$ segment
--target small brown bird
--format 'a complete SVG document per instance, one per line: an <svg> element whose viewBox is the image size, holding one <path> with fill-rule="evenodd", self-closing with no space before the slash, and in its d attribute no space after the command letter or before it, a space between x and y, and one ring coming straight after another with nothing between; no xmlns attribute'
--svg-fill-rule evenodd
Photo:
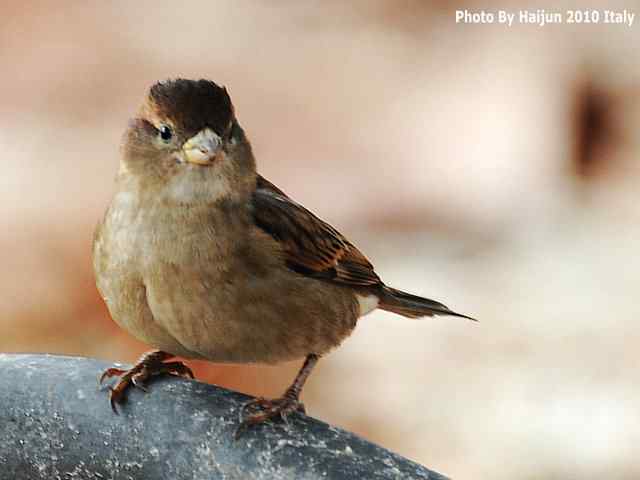
<svg viewBox="0 0 640 480"><path fill-rule="evenodd" d="M270 364L302 358L306 359L294 382L281 398L273 400L257 399L247 405L243 427L304 409L298 395L319 357L338 345L353 331L359 317L379 308L411 318L438 315L466 316L453 312L446 305L385 286L363 254L339 232L290 198L285 193L257 173L251 146L238 122L228 92L211 81L176 79L155 84L125 133L115 195L95 234L93 260L98 288L114 320L140 340L158 349L145 354L131 370L106 369L101 379L120 376L109 397L114 411L130 384L144 389L144 382L155 374L169 374L193 377L191 370L180 361L165 362L175 356L221 362Z"/></svg>

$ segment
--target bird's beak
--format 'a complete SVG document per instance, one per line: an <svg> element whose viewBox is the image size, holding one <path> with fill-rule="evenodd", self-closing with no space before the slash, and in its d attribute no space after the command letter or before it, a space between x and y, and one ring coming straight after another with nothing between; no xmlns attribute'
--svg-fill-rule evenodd
<svg viewBox="0 0 640 480"><path fill-rule="evenodd" d="M182 147L183 158L187 162L200 165L209 165L213 163L221 145L221 139L211 128L205 128L185 142Z"/></svg>

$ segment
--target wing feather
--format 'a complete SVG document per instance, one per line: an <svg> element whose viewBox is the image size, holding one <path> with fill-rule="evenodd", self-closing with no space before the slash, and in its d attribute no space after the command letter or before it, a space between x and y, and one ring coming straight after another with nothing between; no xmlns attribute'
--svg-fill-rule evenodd
<svg viewBox="0 0 640 480"><path fill-rule="evenodd" d="M253 197L253 209L256 225L281 243L286 256L286 264L293 270L304 275L356 286L382 285L380 279L365 256L338 231L306 209L289 198L283 191L261 176L258 176L257 187Z"/></svg>

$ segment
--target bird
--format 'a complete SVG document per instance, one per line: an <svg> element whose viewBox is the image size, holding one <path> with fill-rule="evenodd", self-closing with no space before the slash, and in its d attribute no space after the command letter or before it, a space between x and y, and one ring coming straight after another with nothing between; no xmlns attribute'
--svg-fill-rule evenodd
<svg viewBox="0 0 640 480"><path fill-rule="evenodd" d="M390 287L383 282L368 259L347 238L258 173L250 141L238 121L227 89L207 79L171 78L152 85L124 133L114 196L94 233L93 262L97 288L116 324L155 349L143 354L131 369L109 368L101 375L99 383L116 376L108 398L115 413L130 386L144 389L152 376L165 374L193 378L192 369L174 358L201 359L219 363L253 363L270 364L305 359L296 377L279 399L254 398L242 408L240 427L244 429L271 420L284 420L295 411L305 412L300 396L303 386L319 360L351 334L359 318L378 308L412 319L442 315L474 319L449 309L444 304Z"/></svg>

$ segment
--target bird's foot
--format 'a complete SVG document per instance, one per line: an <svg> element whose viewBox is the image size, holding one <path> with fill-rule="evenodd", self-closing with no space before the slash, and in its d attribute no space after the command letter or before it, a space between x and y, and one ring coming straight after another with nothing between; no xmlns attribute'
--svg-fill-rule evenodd
<svg viewBox="0 0 640 480"><path fill-rule="evenodd" d="M279 418L288 424L288 418L292 413L297 412L306 413L303 403L294 395L288 392L283 397L275 399L256 398L244 404L241 410L241 422L236 432L236 439L247 429L255 425L274 419Z"/></svg>
<svg viewBox="0 0 640 480"><path fill-rule="evenodd" d="M304 406L299 399L300 393L305 382L320 357L316 354L309 354L294 381L282 397L272 400L261 398L254 399L246 403L241 410L240 415L240 424L235 433L236 440L247 429L252 426L263 423L267 421L278 417L286 423L288 423L288 416L297 411L306 414Z"/></svg>
<svg viewBox="0 0 640 480"><path fill-rule="evenodd" d="M105 379L116 376L120 377L114 387L109 387L110 393L110 403L113 410L116 414L118 413L116 405L121 404L126 400L125 391L131 385L144 391L148 391L145 384L151 377L165 374L193 379L194 375L191 369L186 365L180 361L168 362L163 361L174 356L161 351L146 352L131 369L127 370L116 368L108 368L102 374L99 380L101 386Z"/></svg>

